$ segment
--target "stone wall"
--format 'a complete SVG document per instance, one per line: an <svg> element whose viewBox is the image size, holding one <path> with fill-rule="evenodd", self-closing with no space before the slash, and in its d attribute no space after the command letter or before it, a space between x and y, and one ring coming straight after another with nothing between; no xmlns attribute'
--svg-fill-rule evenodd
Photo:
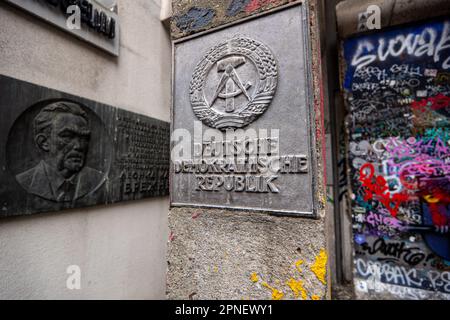
<svg viewBox="0 0 450 320"><path fill-rule="evenodd" d="M168 197L109 206L105 206L18 218L0 220L0 299L163 299L165 295L167 225ZM160 22L159 17L160 12L159 1L136 0L132 1L119 1L121 36L120 56L116 58L32 16L1 2L0 7L0 73L9 76L167 121L170 117L170 48L169 35ZM67 290L66 281L69 276L66 271L70 265L78 265L81 269L81 290Z"/></svg>
<svg viewBox="0 0 450 320"><path fill-rule="evenodd" d="M318 5L314 0L308 3L311 32L309 36L312 53L314 116L317 140L316 142L317 172L313 172L317 182L317 196L320 200L317 219L273 216L263 213L215 209L189 208L172 208L169 217L169 227L171 231L168 256L167 298L174 299L329 299L329 276L327 260L328 256L326 233L327 218L325 214L325 202L323 152L323 105L321 83L320 39L318 33ZM253 5L259 5L255 12L263 12L292 1L199 1L186 2L182 1L173 1L172 37L177 38L222 25L253 14ZM181 17L187 17L184 25ZM192 19L187 16L192 12Z"/></svg>

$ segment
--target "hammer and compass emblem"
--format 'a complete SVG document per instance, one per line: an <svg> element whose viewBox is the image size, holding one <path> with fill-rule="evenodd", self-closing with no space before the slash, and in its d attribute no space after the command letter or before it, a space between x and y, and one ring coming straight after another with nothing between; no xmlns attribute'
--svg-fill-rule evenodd
<svg viewBox="0 0 450 320"><path fill-rule="evenodd" d="M225 111L230 113L235 111L235 103L234 98L242 94L244 94L248 101L252 100L247 91L247 89L253 85L249 82L244 86L236 72L236 68L244 64L246 61L245 57L229 57L217 63L217 71L223 73L216 91L211 103L212 106L217 98L226 99L226 106ZM225 93L222 92L225 86ZM236 90L236 86L238 87Z"/></svg>
<svg viewBox="0 0 450 320"><path fill-rule="evenodd" d="M210 49L195 68L190 85L190 100L195 114L205 125L222 130L244 127L254 121L267 110L276 91L278 78L278 64L272 52L265 44L247 37L238 36L220 43ZM217 84L209 87L216 88L211 92L207 92L206 83L211 72L217 72L221 75ZM248 70L244 77L240 73L244 69ZM245 81L245 76L250 77L252 81ZM251 63L255 67L248 67ZM220 99L223 103L217 103Z"/></svg>

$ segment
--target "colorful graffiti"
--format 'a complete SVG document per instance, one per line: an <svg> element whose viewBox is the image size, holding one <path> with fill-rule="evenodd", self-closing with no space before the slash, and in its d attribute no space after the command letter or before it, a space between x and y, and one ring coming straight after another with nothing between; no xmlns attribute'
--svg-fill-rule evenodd
<svg viewBox="0 0 450 320"><path fill-rule="evenodd" d="M450 20L440 20L409 27L403 27L348 39L344 41L344 56L346 67L344 82L347 109L349 113L347 122L348 136L348 158L350 173L355 255L355 286L357 294L376 295L405 299L439 298L450 299L450 72Z"/></svg>

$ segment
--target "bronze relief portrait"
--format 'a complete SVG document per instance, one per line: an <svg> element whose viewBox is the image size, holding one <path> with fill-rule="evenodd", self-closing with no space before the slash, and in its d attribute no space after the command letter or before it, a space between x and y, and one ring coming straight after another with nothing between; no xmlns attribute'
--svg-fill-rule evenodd
<svg viewBox="0 0 450 320"><path fill-rule="evenodd" d="M98 125L99 119L92 119L96 116L76 102L63 100L46 103L35 110L32 109L25 111L34 115L23 115L18 120L20 127L21 118L27 118L28 127L26 136L22 135L22 139L28 136L28 141L23 141L23 145L10 148L10 155L19 153L23 154L15 164L9 161L14 171L16 180L27 193L52 202L61 203L73 203L87 195L94 193L103 186L107 178L108 162L108 153L98 147L98 138L104 135L98 132ZM32 149L27 156L24 151ZM91 158L101 158L93 162ZM14 127L11 133L14 134Z"/></svg>

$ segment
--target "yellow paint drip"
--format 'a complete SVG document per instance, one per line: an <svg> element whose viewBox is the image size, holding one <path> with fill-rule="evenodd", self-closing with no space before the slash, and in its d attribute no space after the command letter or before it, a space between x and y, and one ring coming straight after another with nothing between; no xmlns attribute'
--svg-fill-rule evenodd
<svg viewBox="0 0 450 320"><path fill-rule="evenodd" d="M310 298L313 300L321 300L320 296L316 295L314 295Z"/></svg>
<svg viewBox="0 0 450 320"><path fill-rule="evenodd" d="M302 299L305 300L307 299L307 292L304 287L303 285L303 281L299 280L296 280L292 278L287 282L287 284L293 292L295 298L299 298L301 294Z"/></svg>
<svg viewBox="0 0 450 320"><path fill-rule="evenodd" d="M258 277L257 273L253 272L250 277L250 280L254 283L258 282L259 281L259 277Z"/></svg>
<svg viewBox="0 0 450 320"><path fill-rule="evenodd" d="M316 258L314 263L311 267L310 269L323 284L326 284L326 278L325 280L326 275L327 255L326 250L322 249L319 254Z"/></svg>
<svg viewBox="0 0 450 320"><path fill-rule="evenodd" d="M298 260L295 264L296 269L301 273L302 273L302 271L300 267L304 262L303 260Z"/></svg>
<svg viewBox="0 0 450 320"><path fill-rule="evenodd" d="M271 290L272 290L272 300L280 300L284 297L284 293L283 292L276 289L270 286L265 282L263 282L262 285L267 288Z"/></svg>

